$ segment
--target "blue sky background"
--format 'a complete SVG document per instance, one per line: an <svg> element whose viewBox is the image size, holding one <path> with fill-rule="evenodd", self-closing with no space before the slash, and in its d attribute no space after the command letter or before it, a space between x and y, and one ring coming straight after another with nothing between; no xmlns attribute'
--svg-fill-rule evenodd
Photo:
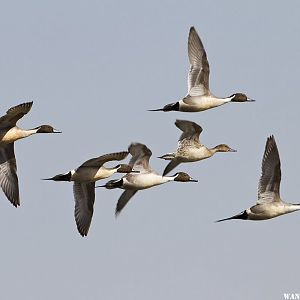
<svg viewBox="0 0 300 300"><path fill-rule="evenodd" d="M49 123L64 133L60 135L38 135L15 144L22 206L16 210L0 193L1 256L0 261L1 299L104 299L108 300L223 299L283 299L283 292L300 292L299 277L299 243L298 232L300 215L296 213L263 222L235 221L217 224L215 220L240 212L255 203L262 156L267 136L274 133L279 148L282 166L281 197L289 202L299 202L298 188L299 180L299 65L300 43L299 2L247 1L37 1L1 1L0 8L0 94L2 115L10 107L25 101L35 101L31 111L19 124L26 129ZM210 148L223 142L236 149L237 153L218 153L211 159L198 163L181 165L177 170L185 171L199 180L198 184L171 183L138 193L116 221L114 211L121 190L97 190L94 216L88 238L82 238L77 232L74 220L74 203L71 183L46 182L41 179L76 167L89 158L110 152L125 150L132 141L144 142L153 151L152 168L163 172L165 162L155 158L175 149L180 132L174 125L175 118L193 120L203 127L201 141ZM190 26L195 26L206 48L211 69L210 86L213 94L224 97L237 92L245 92L255 103L233 103L202 113L152 113L145 111L182 98L187 92L187 39Z"/></svg>

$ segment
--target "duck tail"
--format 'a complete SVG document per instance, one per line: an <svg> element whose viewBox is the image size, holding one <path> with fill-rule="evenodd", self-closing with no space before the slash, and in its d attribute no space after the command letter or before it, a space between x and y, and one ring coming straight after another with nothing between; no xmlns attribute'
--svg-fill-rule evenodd
<svg viewBox="0 0 300 300"><path fill-rule="evenodd" d="M113 189L122 187L123 183L123 179L119 179L121 180L111 180L109 181L105 184L100 186L96 186L96 188L103 187L105 187L107 189Z"/></svg>
<svg viewBox="0 0 300 300"><path fill-rule="evenodd" d="M71 177L72 177L71 171L65 174L60 174L50 178L41 179L43 180L47 180L60 181L71 181Z"/></svg>
<svg viewBox="0 0 300 300"><path fill-rule="evenodd" d="M149 111L162 111L166 112L173 111L179 111L179 102L175 102L177 103L173 103L165 105L163 108L148 110Z"/></svg>
<svg viewBox="0 0 300 300"><path fill-rule="evenodd" d="M168 153L159 157L156 158L167 160L171 160L175 158L175 154L173 153Z"/></svg>

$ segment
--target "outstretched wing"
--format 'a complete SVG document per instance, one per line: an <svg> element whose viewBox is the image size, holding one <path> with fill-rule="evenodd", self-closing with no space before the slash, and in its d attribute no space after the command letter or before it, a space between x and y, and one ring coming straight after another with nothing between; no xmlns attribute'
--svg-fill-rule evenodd
<svg viewBox="0 0 300 300"><path fill-rule="evenodd" d="M152 154L151 150L145 145L140 143L131 143L128 149L129 152L132 156L131 161L130 159L129 165L133 167L133 169L142 172L147 172L152 169L151 168L149 164L149 160Z"/></svg>
<svg viewBox="0 0 300 300"><path fill-rule="evenodd" d="M99 168L105 163L109 161L119 161L124 159L128 156L129 152L125 151L121 152L119 152L107 154L94 158L88 160L82 164L79 168L84 167L95 167Z"/></svg>
<svg viewBox="0 0 300 300"><path fill-rule="evenodd" d="M263 158L262 163L262 172L259 183L258 190L258 199L257 204L273 202L274 201L281 201L280 196L280 188L281 174L280 159L278 149L275 141L274 136L270 136L267 140L266 144Z"/></svg>
<svg viewBox="0 0 300 300"><path fill-rule="evenodd" d="M179 143L180 142L185 139L193 140L194 141L199 143L199 137L202 131L203 130L201 126L200 126L194 122L183 120L179 120L177 119L175 123L176 126L183 132L180 137L179 139Z"/></svg>
<svg viewBox="0 0 300 300"><path fill-rule="evenodd" d="M20 205L19 192L16 161L14 151L14 143L10 143L0 147L0 184L3 191L10 202L16 207Z"/></svg>
<svg viewBox="0 0 300 300"><path fill-rule="evenodd" d="M83 236L87 236L90 226L93 214L93 209L95 198L95 182L82 183L78 182L74 182L73 189L74 196L75 200L75 219L78 231Z"/></svg>
<svg viewBox="0 0 300 300"><path fill-rule="evenodd" d="M8 110L5 115L0 118L0 128L3 128L12 127L16 125L17 121L30 111L30 110L32 106L33 102L26 102L13 107Z"/></svg>
<svg viewBox="0 0 300 300"><path fill-rule="evenodd" d="M210 73L209 64L207 58L206 52L202 43L194 27L191 26L188 39L188 55L190 63L190 70L188 76L188 93L194 96L198 95L200 96L209 93L209 71Z"/></svg>
<svg viewBox="0 0 300 300"><path fill-rule="evenodd" d="M117 203L117 205L115 211L115 216L117 217L129 201L132 197L136 194L137 190L125 190L120 197Z"/></svg>
<svg viewBox="0 0 300 300"><path fill-rule="evenodd" d="M176 159L175 158L169 162L165 169L163 173L163 176L167 175L170 172L180 164L180 162Z"/></svg>

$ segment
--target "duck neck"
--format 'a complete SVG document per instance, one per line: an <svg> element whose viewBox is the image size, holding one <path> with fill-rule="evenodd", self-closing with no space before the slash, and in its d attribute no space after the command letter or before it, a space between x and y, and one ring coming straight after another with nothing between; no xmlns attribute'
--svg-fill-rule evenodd
<svg viewBox="0 0 300 300"><path fill-rule="evenodd" d="M25 138L32 135L37 133L37 129L36 128L32 129L22 129L18 127L15 127L14 132L15 130L14 135L16 138L16 140L19 139Z"/></svg>
<svg viewBox="0 0 300 300"><path fill-rule="evenodd" d="M162 176L162 183L171 182L169 181L174 181L175 177L173 176Z"/></svg>
<svg viewBox="0 0 300 300"><path fill-rule="evenodd" d="M226 98L221 98L224 103L226 103L231 102L231 101L233 97L224 97Z"/></svg>
<svg viewBox="0 0 300 300"><path fill-rule="evenodd" d="M114 167L114 168L105 167L101 167L101 168L103 172L104 174L105 172L106 177L109 177L118 171L118 168Z"/></svg>
<svg viewBox="0 0 300 300"><path fill-rule="evenodd" d="M215 154L215 153L219 151L218 146L216 146L210 149L208 149L211 154L211 156Z"/></svg>

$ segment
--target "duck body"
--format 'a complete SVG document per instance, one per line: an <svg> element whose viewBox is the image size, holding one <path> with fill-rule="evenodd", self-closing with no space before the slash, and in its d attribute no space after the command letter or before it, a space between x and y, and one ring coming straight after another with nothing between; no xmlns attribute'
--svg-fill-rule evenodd
<svg viewBox="0 0 300 300"><path fill-rule="evenodd" d="M151 150L145 145L140 143L131 143L128 148L128 150L132 157L129 163L129 165L135 170L140 172L137 174L128 173L119 180L112 180L108 182L104 185L98 187L104 187L108 189L112 189L119 188L125 190L120 197L117 204L115 212L116 217L120 213L127 204L132 197L136 194L138 190L143 190L172 181L189 182L198 182L187 174L182 172L177 173L172 176L162 176L150 168L149 160L152 154Z"/></svg>
<svg viewBox="0 0 300 300"><path fill-rule="evenodd" d="M228 145L222 144L210 149L200 143L199 137L202 131L202 127L196 123L191 121L177 119L175 124L182 132L182 133L178 141L178 146L175 152L166 154L160 157L161 159L170 160L170 163L166 167L163 173L165 175L175 168L181 163L194 162L203 160L208 158L212 156L217 152L236 152L236 150L230 148Z"/></svg>
<svg viewBox="0 0 300 300"><path fill-rule="evenodd" d="M280 196L281 170L281 164L278 150L274 136L270 136L267 140L262 161L262 172L258 186L258 198L256 204L237 215L216 221L219 222L236 219L260 221L258 220L266 220L290 213L300 210L300 204L294 204L283 201Z"/></svg>
<svg viewBox="0 0 300 300"><path fill-rule="evenodd" d="M87 235L92 221L95 197L95 182L99 180L107 178L117 172L122 173L129 173L133 170L131 166L124 164L119 164L111 168L103 166L106 162L113 161L119 161L125 159L128 154L127 150L122 152L111 153L87 160L77 168L70 171L64 174L59 174L44 180L63 181L73 181L73 192L75 200L75 213L74 211L76 225L79 233L83 236Z"/></svg>
<svg viewBox="0 0 300 300"><path fill-rule="evenodd" d="M195 96L187 95L186 97L179 101L179 111L184 112L199 112L203 111L223 105L231 101L231 98L219 98L209 94L210 95L205 95Z"/></svg>
<svg viewBox="0 0 300 300"><path fill-rule="evenodd" d="M300 204L292 204L281 201L280 202L266 203L258 204L251 207L246 210L248 217L247 219L252 220L264 220L269 219L289 213L291 213L300 210Z"/></svg>
<svg viewBox="0 0 300 300"><path fill-rule="evenodd" d="M194 27L191 26L188 39L188 54L190 65L188 76L188 93L184 98L176 102L166 105L162 108L149 110L152 111L162 111L167 112L171 111L194 112L200 112L220 106L230 102L251 102L255 100L250 99L243 93L235 93L230 96L223 98L221 98L214 96L209 87L209 81L210 67L207 59L207 55L202 42Z"/></svg>
<svg viewBox="0 0 300 300"><path fill-rule="evenodd" d="M175 154L174 158L181 161L182 162L194 162L202 160L210 157L215 153L214 149L209 149L203 145L194 143L183 143L181 144L180 144L175 153Z"/></svg>
<svg viewBox="0 0 300 300"><path fill-rule="evenodd" d="M117 168L107 168L103 166L99 168L97 167L83 167L70 171L71 172L71 176L70 181L85 182L95 182L99 180L107 178L111 176L115 173L117 172Z"/></svg>
<svg viewBox="0 0 300 300"><path fill-rule="evenodd" d="M44 125L31 129L22 129L17 126L17 121L29 112L32 106L33 102L26 102L10 108L6 113L6 114L0 117L0 184L4 193L10 202L16 207L20 205L17 171L17 167L14 149L14 142L21 139L37 133L60 133L51 126L49 125Z"/></svg>
<svg viewBox="0 0 300 300"><path fill-rule="evenodd" d="M139 174L129 174L125 175L122 179L123 180L123 184L121 188L125 189L134 190L141 190L151 188L151 187L163 184L169 181L175 180L171 177L164 177L153 171L152 172L148 172Z"/></svg>

